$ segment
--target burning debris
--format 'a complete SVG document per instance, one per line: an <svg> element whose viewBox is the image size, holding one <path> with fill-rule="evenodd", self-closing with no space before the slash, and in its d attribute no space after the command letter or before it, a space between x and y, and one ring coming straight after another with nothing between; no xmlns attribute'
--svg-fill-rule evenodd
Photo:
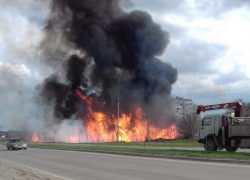
<svg viewBox="0 0 250 180"><path fill-rule="evenodd" d="M149 129L151 138L172 138L176 137L176 132L172 114L167 110L171 108L168 100L171 90L171 86L177 79L177 70L170 64L162 61L156 56L161 56L170 40L169 34L161 28L161 26L153 22L152 18L147 12L141 11L135 11L128 13L122 11L118 0L51 0L51 10L45 30L45 37L41 45L41 53L42 61L51 66L54 71L43 83L37 86L40 101L45 104L54 106L55 123L60 123L66 119L72 119L81 120L82 124L81 127L75 127L74 138L69 141L76 142L83 142L96 141L100 142L116 140L115 135L117 128L117 116L116 97L118 93L121 98L120 109L119 132L120 140L127 141L141 141L145 140L147 132L147 116L150 118ZM82 140L79 140L78 134L82 134Z"/></svg>

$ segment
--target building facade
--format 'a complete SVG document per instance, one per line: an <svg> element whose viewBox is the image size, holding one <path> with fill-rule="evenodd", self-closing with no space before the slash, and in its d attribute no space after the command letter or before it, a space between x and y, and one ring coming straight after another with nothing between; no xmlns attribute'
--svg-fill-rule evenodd
<svg viewBox="0 0 250 180"><path fill-rule="evenodd" d="M185 114L187 114L195 112L196 108L196 104L190 99L185 99L181 97L179 97L177 96L176 98L172 99L172 111L176 118L183 118Z"/></svg>

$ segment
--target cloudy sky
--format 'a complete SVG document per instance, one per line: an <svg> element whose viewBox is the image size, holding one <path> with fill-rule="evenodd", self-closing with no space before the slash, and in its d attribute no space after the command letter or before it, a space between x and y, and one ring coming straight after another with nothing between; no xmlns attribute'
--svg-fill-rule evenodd
<svg viewBox="0 0 250 180"><path fill-rule="evenodd" d="M242 99L245 101L250 101L249 89L250 79L250 53L248 44L250 41L250 1L246 0L159 0L154 2L145 0L134 0L132 9L141 9L149 12L157 23L161 24L164 29L168 31L171 37L171 42L163 56L161 58L165 61L169 62L178 69L179 76L177 83L173 85L172 96L180 96L188 99L192 99L195 103L202 104L210 104L228 102L238 99Z"/></svg>
<svg viewBox="0 0 250 180"><path fill-rule="evenodd" d="M130 3L125 0L121 0L124 10L128 12L137 9L149 12L155 21L162 26L164 30L168 31L171 37L171 41L161 59L172 64L178 71L178 80L173 86L172 96L179 96L187 99L191 99L198 104L210 104L228 102L238 99L242 99L247 102L250 102L250 65L249 61L250 57L250 53L248 44L250 41L250 1L246 0L137 0L132 0ZM43 37L42 29L45 25L45 20L49 11L47 5L48 0L44 1L34 0L1 0L0 3L0 108L0 121L6 129L14 124L16 129L20 128L33 119L35 121L39 113L32 100L35 92L35 86L42 81L52 71L39 61L37 50L40 42ZM12 121L5 121L12 118Z"/></svg>

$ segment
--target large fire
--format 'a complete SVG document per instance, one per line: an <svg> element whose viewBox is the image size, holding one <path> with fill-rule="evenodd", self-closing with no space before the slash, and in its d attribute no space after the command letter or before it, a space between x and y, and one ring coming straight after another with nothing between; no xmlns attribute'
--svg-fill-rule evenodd
<svg viewBox="0 0 250 180"><path fill-rule="evenodd" d="M80 97L81 100L85 102L87 110L87 114L85 114L84 120L81 125L83 128L78 126L80 124L74 124L69 125L71 129L66 132L64 138L63 142L75 143L84 142L108 142L117 141L117 116L115 112L110 116L108 116L101 112L96 112L92 109L93 101L92 97L85 96L78 90L76 90L76 94ZM161 124L156 124L151 122L147 120L147 116L142 111L140 107L133 105L135 112L132 122L132 113L128 114L122 113L119 118L119 141L134 142L141 142L147 139L149 133L149 139L156 139L160 138L167 139L175 139L177 136L177 130L175 124L166 126L166 122ZM38 136L35 132L32 137L32 142L44 142L44 139L42 135ZM105 102L102 102L102 105L105 105ZM163 117L164 120L168 118ZM169 114L172 112L168 112Z"/></svg>
<svg viewBox="0 0 250 180"><path fill-rule="evenodd" d="M117 139L116 134L117 136L117 119L115 114L113 114L109 117L101 112L96 112L92 110L91 106L93 102L93 98L85 96L78 90L76 90L76 94L87 104L88 111L87 118L85 124L85 132L80 132L77 127L75 127L74 134L69 136L69 142L105 142L116 141ZM131 122L132 114L127 114L121 113L119 120L119 141L133 142L134 141L143 141L147 138L147 134L149 130L149 139L155 139L159 138L168 139L172 139L176 138L177 134L177 128L173 125L166 127L159 125L155 128L150 122L147 122L146 115L142 111L140 107L134 105L136 117L132 125Z"/></svg>
<svg viewBox="0 0 250 180"><path fill-rule="evenodd" d="M37 99L47 107L51 106L48 110L42 111L47 119L42 122L45 128L44 137L46 141L65 142L95 142L120 141L144 141L148 139L174 139L177 135L177 131L172 119L173 115L167 110L170 102L169 96L173 85L178 79L178 71L170 63L162 61L161 56L170 42L169 33L158 24L154 22L150 14L144 11L124 12L117 0L103 0L95 1L91 0L73 1L59 1L53 0L51 4L51 13L48 13L48 23L41 42L44 46L39 52L41 61L51 67L51 75L38 85L37 92ZM120 108L116 109L114 95L119 92L122 99ZM58 61L62 46L71 51L64 56L62 61ZM53 48L45 48L49 44ZM54 68L55 63L60 68ZM73 18L69 19L69 13ZM126 30L126 36L124 36L124 30ZM59 32L59 36L53 36ZM116 116L120 110L119 117ZM50 41L55 40L56 44Z"/></svg>
<svg viewBox="0 0 250 180"><path fill-rule="evenodd" d="M36 134L38 133L33 133L32 137L32 141L35 142L44 142L44 139L42 135L40 135L40 137Z"/></svg>

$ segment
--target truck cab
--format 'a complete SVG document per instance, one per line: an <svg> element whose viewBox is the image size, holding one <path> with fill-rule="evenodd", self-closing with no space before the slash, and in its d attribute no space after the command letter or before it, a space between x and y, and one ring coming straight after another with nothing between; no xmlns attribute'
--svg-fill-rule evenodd
<svg viewBox="0 0 250 180"><path fill-rule="evenodd" d="M221 130L222 124L222 115L220 114L212 114L214 115L209 115L205 116L202 120L202 123L198 130L199 134L198 139L201 143L205 139L208 134L217 136L219 133L220 128Z"/></svg>
<svg viewBox="0 0 250 180"><path fill-rule="evenodd" d="M225 145L223 133L224 133L225 136L225 128L227 125L226 120L227 120L226 116L228 116L225 114L209 114L211 115L206 115L202 120L201 126L198 129L198 143L203 143L204 145L205 150L212 151L216 151L217 149L221 149L220 150L224 148L223 144Z"/></svg>

